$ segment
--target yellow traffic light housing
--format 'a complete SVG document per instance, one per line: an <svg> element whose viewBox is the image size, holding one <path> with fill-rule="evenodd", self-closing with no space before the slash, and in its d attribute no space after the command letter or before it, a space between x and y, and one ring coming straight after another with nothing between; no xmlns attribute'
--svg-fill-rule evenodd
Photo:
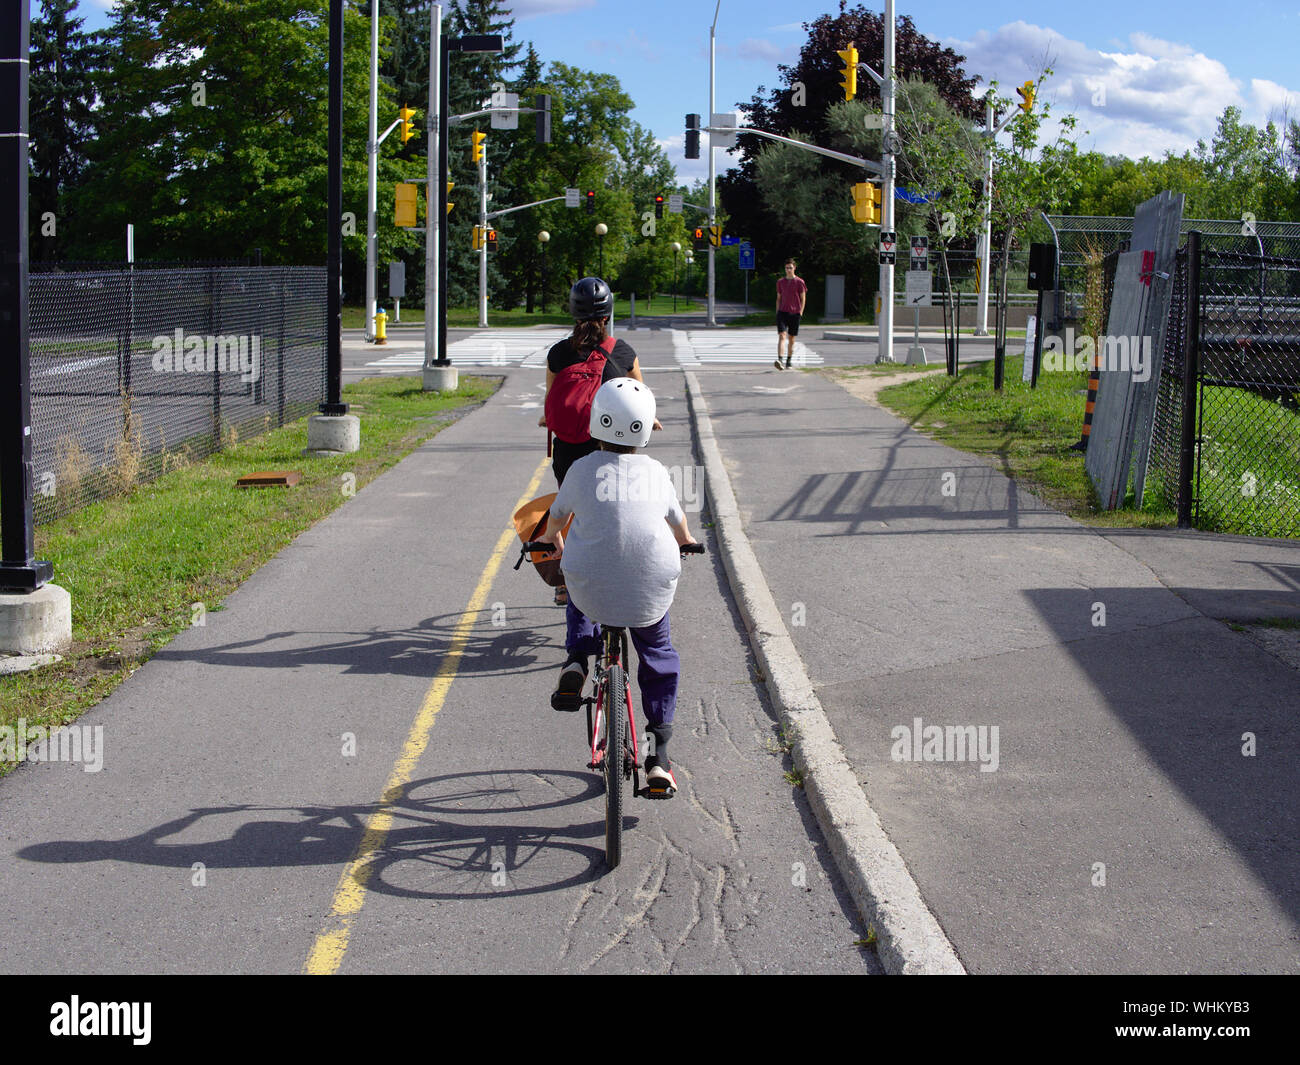
<svg viewBox="0 0 1300 1065"><path fill-rule="evenodd" d="M720 224L709 227L709 243L716 247L720 247L723 232L723 228Z"/></svg>
<svg viewBox="0 0 1300 1065"><path fill-rule="evenodd" d="M1032 109L1035 98L1036 89L1033 80L1028 80L1021 86L1016 88L1016 92L1021 96L1022 100L1019 106L1025 113L1029 113Z"/></svg>
<svg viewBox="0 0 1300 1065"><path fill-rule="evenodd" d="M482 236L480 226L474 225L472 228L472 250L479 250L482 243Z"/></svg>
<svg viewBox="0 0 1300 1065"><path fill-rule="evenodd" d="M411 138L419 135L418 131L413 130L412 125L412 120L416 114L415 110L405 106L399 109L400 129L400 140L404 144Z"/></svg>
<svg viewBox="0 0 1300 1065"><path fill-rule="evenodd" d="M417 185L413 183L397 183L395 199L395 225L399 227L415 227L418 223L418 192Z"/></svg>
<svg viewBox="0 0 1300 1065"><path fill-rule="evenodd" d="M476 164L484 161L486 152L485 147L485 143L487 135L481 131L475 130L472 134L472 161Z"/></svg>
<svg viewBox="0 0 1300 1065"><path fill-rule="evenodd" d="M869 182L862 182L854 185L852 190L854 199L852 210L852 217L855 222L863 224L879 224L881 217L880 212L881 192L877 186Z"/></svg>
<svg viewBox="0 0 1300 1065"><path fill-rule="evenodd" d="M446 196L449 197L455 184L455 183L449 180L446 184ZM449 200L446 203L446 213L449 215L455 204Z"/></svg>
<svg viewBox="0 0 1300 1065"><path fill-rule="evenodd" d="M859 62L858 52L854 44L850 43L846 49L837 53L845 63L845 68L841 71L842 77L841 85L844 91L846 101L851 100L856 96L856 89L857 69Z"/></svg>

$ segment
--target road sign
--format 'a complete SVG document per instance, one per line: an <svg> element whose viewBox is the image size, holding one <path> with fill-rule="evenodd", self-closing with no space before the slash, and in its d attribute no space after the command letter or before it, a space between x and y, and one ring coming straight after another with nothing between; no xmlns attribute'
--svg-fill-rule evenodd
<svg viewBox="0 0 1300 1065"><path fill-rule="evenodd" d="M710 132L710 148L726 149L735 148L737 135L734 133ZM711 125L717 127L736 128L739 124L739 115L736 111L726 113L713 113Z"/></svg>
<svg viewBox="0 0 1300 1065"><path fill-rule="evenodd" d="M567 208L576 208L580 206L581 198L581 191L577 188L565 188L565 204Z"/></svg>
<svg viewBox="0 0 1300 1065"><path fill-rule="evenodd" d="M405 263L400 261L394 261L389 263L389 297L395 299L405 298Z"/></svg>
<svg viewBox="0 0 1300 1065"><path fill-rule="evenodd" d="M668 197L668 211L679 214L683 213L683 196L680 194L673 194Z"/></svg>
<svg viewBox="0 0 1300 1065"><path fill-rule="evenodd" d="M896 250L896 235L895 231L884 231L882 230L880 234L880 244L879 249L882 256L881 262L894 262L893 256ZM882 257L886 255L891 257L887 260Z"/></svg>
<svg viewBox="0 0 1300 1065"><path fill-rule="evenodd" d="M910 270L905 273L905 299L907 307L927 307L932 305L931 298L931 273L927 270Z"/></svg>
<svg viewBox="0 0 1300 1065"><path fill-rule="evenodd" d="M518 94L503 91L492 93L490 105L494 109L491 116L491 129L514 130L518 128Z"/></svg>
<svg viewBox="0 0 1300 1065"><path fill-rule="evenodd" d="M752 245L747 242L741 242L739 249L739 269L751 271L755 269L755 251Z"/></svg>
<svg viewBox="0 0 1300 1065"><path fill-rule="evenodd" d="M879 261L880 265L893 265L896 261L896 257L894 252L889 252L881 251L879 254Z"/></svg>
<svg viewBox="0 0 1300 1065"><path fill-rule="evenodd" d="M732 236L727 236L725 235L721 237L721 245L723 246L738 245L740 242L740 238Z"/></svg>

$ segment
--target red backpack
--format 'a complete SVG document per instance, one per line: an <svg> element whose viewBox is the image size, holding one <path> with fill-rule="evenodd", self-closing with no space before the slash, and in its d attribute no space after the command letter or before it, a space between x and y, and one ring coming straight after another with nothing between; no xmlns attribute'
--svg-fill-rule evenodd
<svg viewBox="0 0 1300 1065"><path fill-rule="evenodd" d="M547 427L561 440L571 444L579 444L590 440L589 428L591 407L595 395L601 386L607 357L611 354L616 343L615 337L607 337L599 346L593 349L585 361L574 363L557 373L546 396L544 411Z"/></svg>

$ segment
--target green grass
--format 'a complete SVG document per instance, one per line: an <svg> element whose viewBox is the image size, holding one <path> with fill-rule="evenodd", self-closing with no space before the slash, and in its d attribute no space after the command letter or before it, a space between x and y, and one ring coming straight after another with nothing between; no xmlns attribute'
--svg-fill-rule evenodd
<svg viewBox="0 0 1300 1065"><path fill-rule="evenodd" d="M539 307L531 314L522 308L504 309L488 305L487 318L490 327L520 327L538 325L554 325L571 326L573 322L564 303L548 301L547 313L543 314ZM637 295L636 306L637 316L698 315L703 307L702 300L678 295L677 312L673 312L673 297L659 294L653 300ZM478 309L475 305L468 307L449 307L447 317L449 327L478 327ZM342 310L342 328L358 329L364 326L364 306L344 306ZM403 306L401 326L420 325L424 323L424 308ZM614 317L618 321L630 318L631 306L627 297L620 296L615 299ZM379 305L388 313L388 328L396 326L392 301L380 301Z"/></svg>
<svg viewBox="0 0 1300 1065"><path fill-rule="evenodd" d="M54 561L54 581L72 594L74 646L64 661L36 672L0 677L0 726L24 717L29 724L57 725L69 722L105 696L141 662L192 622L195 602L215 611L234 589L303 530L315 523L437 431L443 414L489 397L500 381L462 375L458 391L447 395L425 393L409 378L366 379L344 389L344 399L362 419L361 449L354 454L320 458L301 455L306 443L306 420L268 433L120 495L96 503L36 530L36 557ZM244 473L270 469L300 470L302 481L291 489L236 489L233 482ZM0 762L0 776L14 767Z"/></svg>
<svg viewBox="0 0 1300 1065"><path fill-rule="evenodd" d="M992 391L993 362L965 366L956 380L943 373L927 374L919 379L884 388L878 395L879 400L935 439L956 448L995 459L995 466L1056 508L1089 524L1116 527L1166 527L1173 524L1176 516L1158 500L1141 509L1102 510L1084 468L1083 454L1069 449L1080 438L1085 402L1086 374L1072 372L1041 374L1035 391L1021 381L1022 357L1006 358L1003 393Z"/></svg>
<svg viewBox="0 0 1300 1065"><path fill-rule="evenodd" d="M1197 527L1211 531L1282 537L1300 537L1300 413L1251 392L1223 387L1206 387L1203 394Z"/></svg>

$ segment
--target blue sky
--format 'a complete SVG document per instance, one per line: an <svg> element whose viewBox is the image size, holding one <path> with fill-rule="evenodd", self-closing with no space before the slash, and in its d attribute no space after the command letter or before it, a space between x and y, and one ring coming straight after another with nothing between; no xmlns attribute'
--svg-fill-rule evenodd
<svg viewBox="0 0 1300 1065"><path fill-rule="evenodd" d="M1202 0L1172 0L1012 3L1008 0L933 0L924 4L899 0L896 13L910 15L921 32L967 56L966 72L1010 86L1036 75L1047 55L1056 73L1044 90L1059 110L1077 114L1080 148L1136 156L1182 150L1212 136L1217 115L1230 103L1241 107L1248 120L1261 123L1289 104L1292 115L1300 115L1300 66L1294 58L1300 39L1300 0L1244 0L1227 7ZM637 105L632 117L655 133L686 182L707 174L707 160L683 159L683 115L708 110L708 44L716 0L515 0L515 40L534 42L542 58L616 75ZM717 108L722 112L749 98L759 85L778 85L777 63L794 61L804 37L802 23L839 10L838 0L721 0L717 29ZM79 0L89 28L107 25L110 0ZM718 152L719 170L731 164L731 156Z"/></svg>

